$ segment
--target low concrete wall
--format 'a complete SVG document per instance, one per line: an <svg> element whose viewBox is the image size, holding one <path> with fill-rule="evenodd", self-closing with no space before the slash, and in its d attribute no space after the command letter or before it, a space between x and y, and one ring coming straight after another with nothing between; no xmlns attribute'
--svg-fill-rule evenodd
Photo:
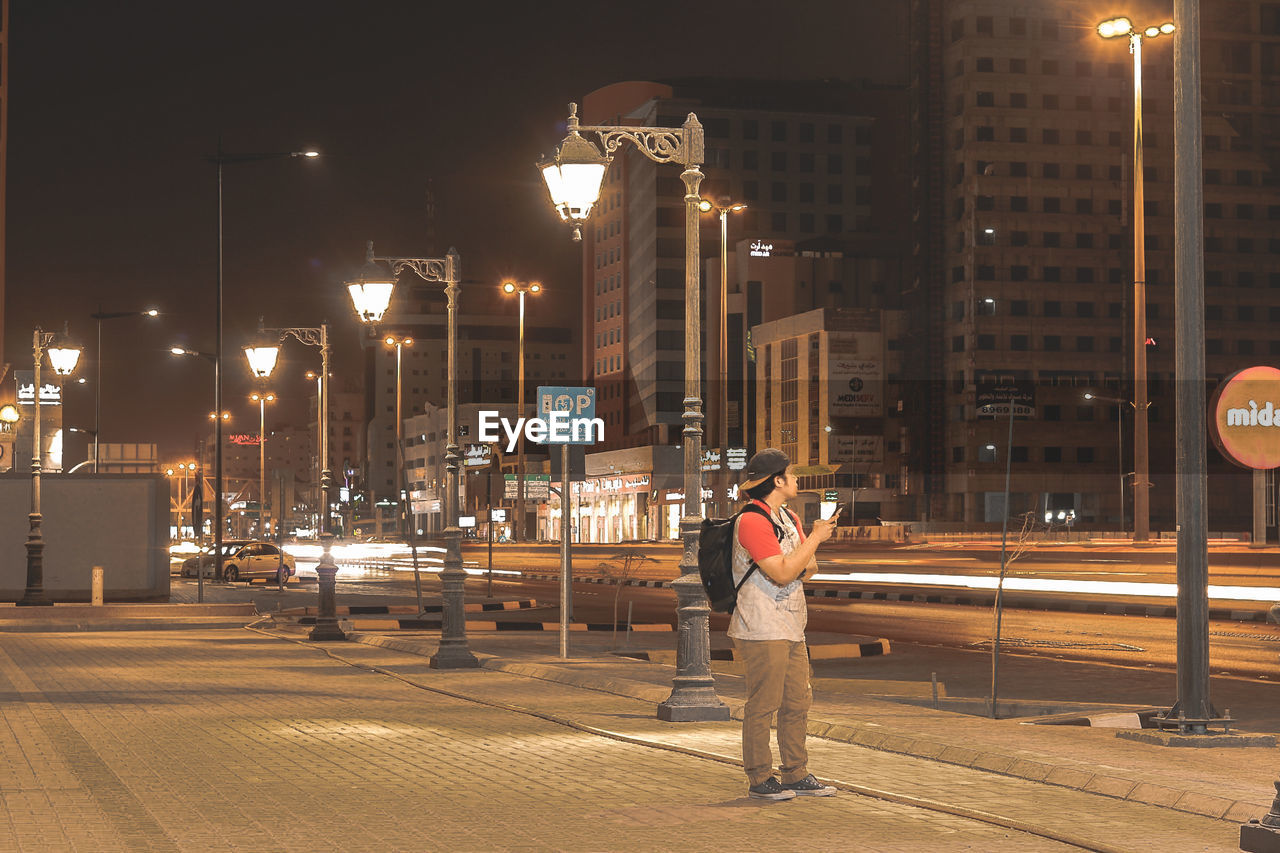
<svg viewBox="0 0 1280 853"><path fill-rule="evenodd" d="M104 598L108 601L168 600L169 594L169 481L162 475L105 474L101 475L69 474L42 475L42 531L45 542L43 584L47 596L57 602L89 602L92 566L104 566L105 574ZM26 583L26 543L29 527L31 484L30 475L0 474L0 601L14 601L22 597Z"/></svg>

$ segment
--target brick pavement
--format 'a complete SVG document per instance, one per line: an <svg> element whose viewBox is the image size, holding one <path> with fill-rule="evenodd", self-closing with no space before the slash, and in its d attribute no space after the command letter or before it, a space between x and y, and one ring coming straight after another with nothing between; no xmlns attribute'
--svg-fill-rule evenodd
<svg viewBox="0 0 1280 853"><path fill-rule="evenodd" d="M686 849L1053 851L1071 847L958 817L858 796L764 805L745 799L740 771L711 761L586 734L544 720L442 695L327 657L317 649L245 631L8 634L0 651L0 804L0 851L260 850L643 850L676 846ZM334 651L365 667L377 665L424 684L560 709L645 737L667 737L733 753L736 727L731 723L678 726L657 724L647 703L493 671L436 672L421 657L343 643ZM860 763L846 769L865 784L895 785L934 774L939 765L911 766L912 759L874 752L883 769ZM1177 850L1219 849L1222 825L1186 815ZM991 776L973 774L965 784L982 788ZM986 790L987 803L1001 806L1001 793ZM1043 787L1006 779L1031 794ZM823 767L836 767L837 757L823 754Z"/></svg>

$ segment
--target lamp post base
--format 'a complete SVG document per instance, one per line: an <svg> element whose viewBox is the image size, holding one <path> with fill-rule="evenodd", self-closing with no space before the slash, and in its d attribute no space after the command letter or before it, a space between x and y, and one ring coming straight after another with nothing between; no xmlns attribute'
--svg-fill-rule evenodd
<svg viewBox="0 0 1280 853"><path fill-rule="evenodd" d="M673 689L671 695L657 707L657 719L670 722L726 721L730 719L730 710L716 695L710 667L709 608L699 576L695 573L686 573L671 584L676 593L679 632L677 652L677 674L673 679Z"/></svg>
<svg viewBox="0 0 1280 853"><path fill-rule="evenodd" d="M316 625L308 635L311 641L345 641L347 637L338 624L336 616L336 576L338 568L331 555L332 534L322 534L323 552L317 568L319 600Z"/></svg>
<svg viewBox="0 0 1280 853"><path fill-rule="evenodd" d="M1275 782L1277 794L1270 812L1259 821L1253 820L1240 826L1240 849L1249 853L1280 853L1280 782Z"/></svg>
<svg viewBox="0 0 1280 853"><path fill-rule="evenodd" d="M37 511L29 515L31 530L25 544L27 553L27 568L25 592L23 598L16 602L16 606L52 606L53 602L43 593L43 549L44 545L40 530L41 516Z"/></svg>
<svg viewBox="0 0 1280 853"><path fill-rule="evenodd" d="M453 525L445 530L446 544L445 566L440 573L443 600L442 615L442 635L437 652L428 660L431 669L479 668L479 661L468 649L465 628L465 572L462 568L461 553L461 529Z"/></svg>

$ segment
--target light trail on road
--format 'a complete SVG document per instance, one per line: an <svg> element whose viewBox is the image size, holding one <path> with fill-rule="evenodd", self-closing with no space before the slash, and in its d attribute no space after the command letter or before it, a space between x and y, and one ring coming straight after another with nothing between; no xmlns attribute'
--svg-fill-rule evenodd
<svg viewBox="0 0 1280 853"><path fill-rule="evenodd" d="M1105 581L1050 580L1007 576L1003 585L1006 590L1070 593L1127 597L1177 598L1177 584ZM839 574L818 573L810 577L810 581L830 583L851 582L946 587L959 587L994 591L999 583L999 578L961 575L873 573L850 572ZM1210 599L1256 602L1280 602L1280 588L1209 585L1208 594Z"/></svg>

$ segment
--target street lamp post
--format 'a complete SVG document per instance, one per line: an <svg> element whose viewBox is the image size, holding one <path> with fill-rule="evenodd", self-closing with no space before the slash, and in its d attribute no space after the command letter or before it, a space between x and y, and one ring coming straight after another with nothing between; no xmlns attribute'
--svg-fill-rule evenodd
<svg viewBox="0 0 1280 853"><path fill-rule="evenodd" d="M339 626L336 617L336 576L338 568L331 553L332 535L329 531L329 499L331 484L328 448L328 399L330 350L326 323L318 327L301 327L259 330L259 339L244 348L251 370L256 377L264 379L269 377L277 362L281 342L291 336L304 345L319 347L321 355L320 412L321 497L322 501L319 536L322 544L322 554L316 568L318 579L318 612L315 626L308 636L312 641L327 641L346 640L346 635Z"/></svg>
<svg viewBox="0 0 1280 853"><path fill-rule="evenodd" d="M525 390L524 341L525 299L526 293L536 295L542 291L542 285L538 282L523 282L508 280L502 283L501 289L504 294L518 293L519 299L518 368L518 401L516 413L518 419L524 417L525 407ZM517 519L512 529L514 542L524 542L526 537L525 480L525 459L524 438L523 433L519 436L517 467L517 502L516 513Z"/></svg>
<svg viewBox="0 0 1280 853"><path fill-rule="evenodd" d="M727 228L728 214L740 212L748 207L745 203L735 202L722 195L715 204L706 198L699 202L699 211L706 212L716 211L720 222L720 266L719 359L718 430L721 458L722 486L715 500L716 504L723 507L722 514L727 516L729 512L728 490L729 476L727 465L728 432L727 325Z"/></svg>
<svg viewBox="0 0 1280 853"><path fill-rule="evenodd" d="M460 258L453 248L444 258L408 258L375 256L371 240L367 245L366 261L357 279L348 283L348 288L358 319L367 324L378 324L386 311L399 274L408 268L425 281L443 283L447 301L447 419L445 529L446 551L441 576L443 604L441 640L437 652L430 660L430 667L442 669L479 667L479 662L467 647L464 604L466 575L462 566L461 549L459 469L457 406L457 307L460 277Z"/></svg>
<svg viewBox="0 0 1280 853"><path fill-rule="evenodd" d="M97 349L96 368L97 376L95 388L95 416L93 438L93 457L95 474L99 472L100 459L99 452L99 441L101 402L102 374L102 321L107 320L143 316L155 318L159 314L158 310L153 308L140 311L112 312L104 312L99 304L99 310L89 316L97 322Z"/></svg>
<svg viewBox="0 0 1280 853"><path fill-rule="evenodd" d="M31 511L29 515L29 532L26 544L27 568L25 593L16 604L20 606L49 606L53 603L45 594L43 588L43 557L44 541L42 532L41 491L41 478L43 449L41 432L42 376L42 362L46 350L54 373L63 377L73 372L80 355L80 348L66 341L55 346L56 335L36 328L33 335L34 380L34 395Z"/></svg>
<svg viewBox="0 0 1280 853"><path fill-rule="evenodd" d="M258 403L260 411L259 449L260 463L260 480L258 522L258 539L266 539L264 517L266 497L265 492L265 407L266 403L275 401L275 394L266 392L255 392L249 397L252 401Z"/></svg>
<svg viewBox="0 0 1280 853"><path fill-rule="evenodd" d="M399 510L398 517L398 535L403 538L408 536L406 519L409 515L408 490L404 467L404 449L402 403L402 352L404 347L412 347L414 342L412 337L388 335L383 340L388 347L394 347L396 354L395 426L396 434L396 456L395 463Z"/></svg>
<svg viewBox="0 0 1280 853"><path fill-rule="evenodd" d="M1121 534L1125 531L1124 510L1125 475L1123 461L1123 421L1122 414L1124 405L1133 403L1124 399L1087 393L1083 397L1089 401L1097 400L1116 404L1117 410L1118 467L1119 483L1119 530Z"/></svg>
<svg viewBox="0 0 1280 853"><path fill-rule="evenodd" d="M218 532L221 521L221 503L222 499L220 482L219 480L214 494L215 512L214 537L215 545L212 564L216 573L219 569L219 558L221 554L221 537ZM215 400L220 408L220 388L217 384L218 370L218 361L215 354L174 346L169 351L176 356L187 356L203 358L215 367ZM215 459L219 456L222 421L229 419L229 413L223 411L221 420L214 411L209 413L209 419L215 422L215 431L218 437L218 448L215 452ZM197 599L200 604L204 602L204 573L197 553ZM198 482L203 500L203 479L198 477ZM203 540L203 525L199 536ZM200 457L203 464L203 450Z"/></svg>
<svg viewBox="0 0 1280 853"><path fill-rule="evenodd" d="M222 389L224 254L223 170L225 165L280 159L302 158L313 159L320 155L314 150L262 153L231 153L223 151L221 137L219 137L216 154L206 159L215 165L217 194L217 235L215 325L215 349L213 355L215 375L215 412L223 412ZM222 419L215 419L214 544L214 565L218 567L221 556L223 536L223 442ZM196 572L201 581L200 590L203 601L202 570Z"/></svg>
<svg viewBox="0 0 1280 853"><path fill-rule="evenodd" d="M322 466L320 452L321 438L319 432L321 420L319 405L322 391L321 385L323 381L315 371L306 371L305 378L309 380L315 380L316 384L317 418L317 434L315 450L315 467L313 473L315 478L316 498L316 509L315 528L318 532L319 522L319 514L327 508L323 507L324 502L320 487Z"/></svg>
<svg viewBox="0 0 1280 853"><path fill-rule="evenodd" d="M717 697L710 668L709 607L698 573L697 558L702 518L702 483L701 460L702 432L699 243L699 190L703 176L700 168L704 155L704 130L692 112L680 128L608 126L580 126L575 104L571 104L567 133L553 156L539 164L552 201L564 221L571 223L575 240L581 240L580 229L598 198L603 177L614 153L628 141L655 163L675 163L685 166L680 176L685 186L685 390L683 422L685 513L680 523L684 550L680 564L681 576L672 584L676 593L679 630L677 669L670 697L658 706L657 718L667 721L728 720L729 708ZM583 138L583 132L597 136L600 146Z"/></svg>
<svg viewBox="0 0 1280 853"><path fill-rule="evenodd" d="M1120 17L1099 23L1097 31L1103 39L1127 37L1133 58L1134 102L1133 142L1134 306L1133 344L1134 348L1135 473L1134 480L1134 542L1149 541L1149 471L1146 330L1144 178L1143 160L1141 47L1144 38L1153 38L1174 32L1174 24L1168 23L1137 30L1128 18Z"/></svg>

